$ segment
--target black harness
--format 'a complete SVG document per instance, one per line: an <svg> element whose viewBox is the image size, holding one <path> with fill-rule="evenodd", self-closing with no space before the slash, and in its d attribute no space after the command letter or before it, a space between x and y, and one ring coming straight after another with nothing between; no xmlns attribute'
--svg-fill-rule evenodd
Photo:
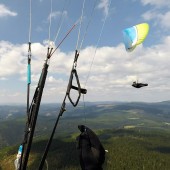
<svg viewBox="0 0 170 170"><path fill-rule="evenodd" d="M105 160L105 150L96 134L90 129L87 127L83 125L79 125L78 127L81 132L81 133L77 138L78 145L77 148L79 151L79 157L80 163L82 170L103 170L102 166Z"/></svg>

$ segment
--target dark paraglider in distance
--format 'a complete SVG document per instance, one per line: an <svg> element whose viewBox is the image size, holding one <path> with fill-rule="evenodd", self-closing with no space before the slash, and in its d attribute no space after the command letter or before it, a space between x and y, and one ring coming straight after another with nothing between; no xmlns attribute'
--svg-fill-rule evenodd
<svg viewBox="0 0 170 170"><path fill-rule="evenodd" d="M139 83L135 81L136 82L133 82L132 86L136 88L139 88L144 87L149 85L146 83Z"/></svg>

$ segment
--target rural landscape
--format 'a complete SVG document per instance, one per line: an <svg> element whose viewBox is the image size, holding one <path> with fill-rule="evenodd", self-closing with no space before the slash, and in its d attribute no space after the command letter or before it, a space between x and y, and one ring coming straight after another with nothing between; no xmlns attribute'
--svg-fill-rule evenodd
<svg viewBox="0 0 170 170"><path fill-rule="evenodd" d="M107 151L104 166L104 170L161 170L159 169L168 170L170 166L170 101L163 101L165 102L152 103L130 102L87 102L85 107L81 102L76 109L69 105L67 106L67 110L61 118L55 133L55 137L52 143L44 169L46 169L47 163L50 170L56 169L63 170L80 170L78 153L76 147L76 138L80 133L77 127L78 125L83 124L95 131ZM14 161L16 157L19 145L23 140L24 130L26 118L26 110L24 105L1 105L0 108L0 169L5 170L10 170L14 169ZM28 165L30 170L38 167L40 161L46 144L57 116L60 104L42 104L39 114L35 131L35 135Z"/></svg>
<svg viewBox="0 0 170 170"><path fill-rule="evenodd" d="M12 1L8 0L0 3L0 20L1 24L0 31L0 170L97 170L101 169L106 170L170 170L170 73L169 69L170 57L170 0L123 0L119 1L105 0L86 0L80 1L62 0L44 0Z"/></svg>

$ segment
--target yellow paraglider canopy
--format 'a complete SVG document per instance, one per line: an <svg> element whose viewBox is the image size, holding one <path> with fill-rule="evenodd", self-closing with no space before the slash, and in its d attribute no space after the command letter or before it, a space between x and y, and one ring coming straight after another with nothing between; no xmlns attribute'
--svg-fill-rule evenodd
<svg viewBox="0 0 170 170"><path fill-rule="evenodd" d="M124 29L123 32L124 41L125 47L127 51L133 51L137 45L141 44L146 38L148 34L149 30L149 25L146 23L143 23L136 25L132 27Z"/></svg>

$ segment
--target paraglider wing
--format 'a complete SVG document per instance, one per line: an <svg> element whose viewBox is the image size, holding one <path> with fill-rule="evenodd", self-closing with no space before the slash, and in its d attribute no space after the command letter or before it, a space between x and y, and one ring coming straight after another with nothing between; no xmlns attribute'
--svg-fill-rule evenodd
<svg viewBox="0 0 170 170"><path fill-rule="evenodd" d="M136 48L136 46L142 43L146 38L148 34L149 30L149 25L146 23L141 23L143 24L139 24L129 28L124 29L123 32L124 42L126 50L127 51L131 52L132 51Z"/></svg>

